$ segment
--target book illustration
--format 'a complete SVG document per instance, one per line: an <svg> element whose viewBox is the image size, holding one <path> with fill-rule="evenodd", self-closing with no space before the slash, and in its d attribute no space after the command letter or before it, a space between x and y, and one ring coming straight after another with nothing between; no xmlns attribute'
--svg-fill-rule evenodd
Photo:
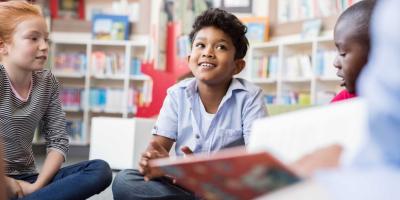
<svg viewBox="0 0 400 200"><path fill-rule="evenodd" d="M250 43L254 43L268 41L269 39L269 18L267 17L248 17L246 18L241 18L241 20L247 27L247 31L246 36L248 39Z"/></svg>
<svg viewBox="0 0 400 200"><path fill-rule="evenodd" d="M198 195L206 199L250 199L299 181L297 176L272 156L266 152L249 153L242 149L233 148L221 151L211 155L206 155L188 156L182 159L161 159L151 162L152 166L160 169L168 175L175 177L178 184L194 192Z"/></svg>
<svg viewBox="0 0 400 200"><path fill-rule="evenodd" d="M129 36L129 21L128 16L118 15L111 15L97 14L93 16L92 32L93 36L94 39L105 40L127 40Z"/></svg>

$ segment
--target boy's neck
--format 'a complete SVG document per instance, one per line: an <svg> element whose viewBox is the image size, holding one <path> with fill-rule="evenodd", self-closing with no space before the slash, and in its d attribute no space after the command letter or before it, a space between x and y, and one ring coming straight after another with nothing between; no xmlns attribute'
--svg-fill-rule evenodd
<svg viewBox="0 0 400 200"><path fill-rule="evenodd" d="M216 85L199 84L198 86L199 94L201 100L207 112L212 114L216 113L223 98L225 96L228 89L230 85L231 81L227 83Z"/></svg>

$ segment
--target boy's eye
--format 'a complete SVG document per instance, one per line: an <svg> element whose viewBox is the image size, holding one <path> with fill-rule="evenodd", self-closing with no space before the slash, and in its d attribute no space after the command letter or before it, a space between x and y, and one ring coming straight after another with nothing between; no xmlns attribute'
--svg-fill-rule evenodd
<svg viewBox="0 0 400 200"><path fill-rule="evenodd" d="M225 45L218 45L216 48L219 50L226 50L227 49Z"/></svg>
<svg viewBox="0 0 400 200"><path fill-rule="evenodd" d="M339 53L339 56L344 57L346 54L347 53Z"/></svg>
<svg viewBox="0 0 400 200"><path fill-rule="evenodd" d="M32 37L31 40L36 41L39 39L36 37Z"/></svg>
<svg viewBox="0 0 400 200"><path fill-rule="evenodd" d="M196 43L195 46L197 48L201 48L205 47L205 45L201 43Z"/></svg>

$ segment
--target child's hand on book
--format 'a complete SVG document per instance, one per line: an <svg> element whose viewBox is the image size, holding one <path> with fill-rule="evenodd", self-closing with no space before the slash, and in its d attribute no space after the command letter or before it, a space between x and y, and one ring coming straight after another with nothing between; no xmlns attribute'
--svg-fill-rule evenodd
<svg viewBox="0 0 400 200"><path fill-rule="evenodd" d="M335 168L339 166L340 157L343 149L341 145L333 144L335 145L330 145L323 148L318 149L310 154L304 156L295 162L291 164L290 168L297 174L303 177L309 177L313 175L317 171L323 169L331 168Z"/></svg>
<svg viewBox="0 0 400 200"><path fill-rule="evenodd" d="M142 153L141 159L139 163L139 170L144 176L145 181L147 181L154 178L159 177L165 175L160 171L155 169L151 169L149 165L149 161L153 159L168 157L169 155L168 151L163 147L155 141L151 141L147 149L144 153Z"/></svg>
<svg viewBox="0 0 400 200"><path fill-rule="evenodd" d="M181 148L181 151L185 154L183 155L188 155L193 154L193 151L187 146L185 146Z"/></svg>

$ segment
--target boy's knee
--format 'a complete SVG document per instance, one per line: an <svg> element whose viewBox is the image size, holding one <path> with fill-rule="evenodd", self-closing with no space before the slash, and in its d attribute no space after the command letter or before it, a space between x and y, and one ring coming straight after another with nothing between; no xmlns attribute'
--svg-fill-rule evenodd
<svg viewBox="0 0 400 200"><path fill-rule="evenodd" d="M136 183L144 181L143 176L136 170L126 169L128 170L123 170L118 173L117 174L114 180L112 188L113 188L113 192L115 190L118 190L122 188L130 187L134 187L134 186Z"/></svg>

